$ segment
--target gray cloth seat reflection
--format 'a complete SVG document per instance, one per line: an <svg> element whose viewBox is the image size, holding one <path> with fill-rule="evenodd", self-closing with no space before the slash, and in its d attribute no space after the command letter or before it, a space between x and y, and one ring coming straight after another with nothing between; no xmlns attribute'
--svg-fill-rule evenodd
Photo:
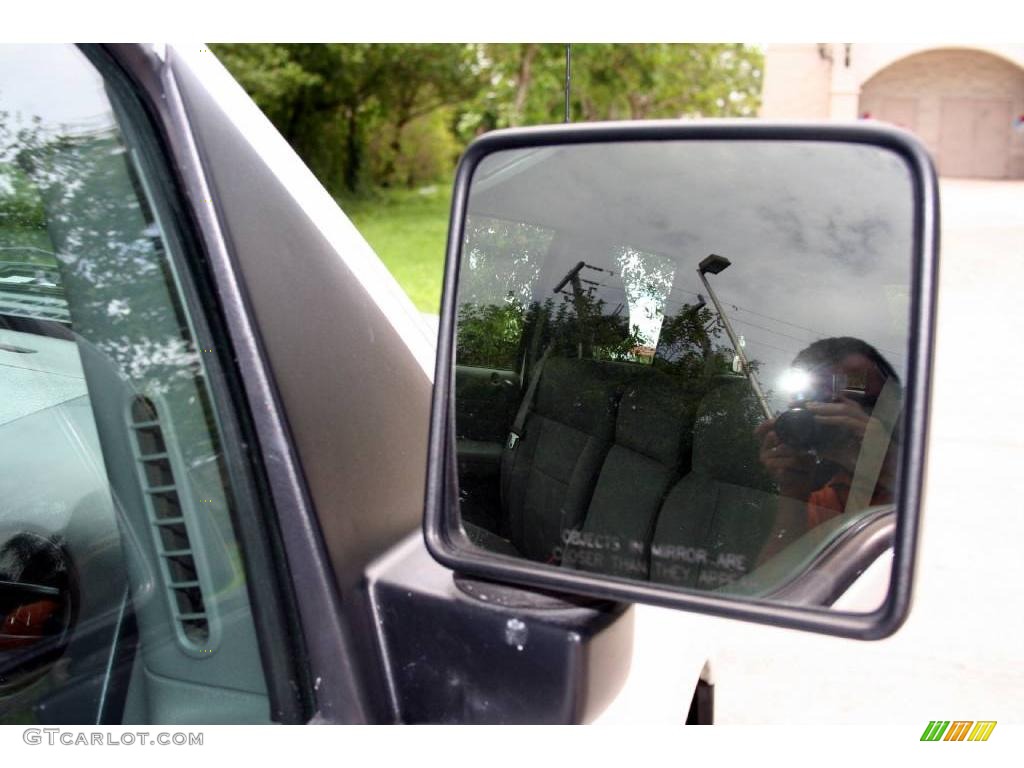
<svg viewBox="0 0 1024 768"><path fill-rule="evenodd" d="M695 588L714 589L750 571L772 528L778 499L758 460L758 446L752 431L761 417L745 380L727 378L708 393L685 379L639 365L557 358L547 360L519 443L511 449L503 484L502 531L494 532L464 522L469 540L488 550L576 569Z"/></svg>
<svg viewBox="0 0 1024 768"><path fill-rule="evenodd" d="M627 385L620 402L615 427L614 442L604 460L581 528L562 534L565 542L562 564L566 567L637 579L648 579L648 551L659 510L670 486L689 468L693 423L699 396L685 380L642 368L649 374Z"/></svg>
<svg viewBox="0 0 1024 768"><path fill-rule="evenodd" d="M517 446L503 449L513 454L505 464L512 469L502 478L504 533L516 552L530 559L557 563L563 530L579 526L588 507L599 470L612 441L617 404L624 376L619 368L591 360L552 358L545 362L532 408ZM493 549L497 542L491 537L476 542Z"/></svg>
<svg viewBox="0 0 1024 768"><path fill-rule="evenodd" d="M693 429L692 471L671 488L660 511L651 544L650 581L710 591L731 582L752 570L771 532L780 500L758 459L758 444L752 432L760 417L746 381L738 378L715 388L701 402Z"/></svg>

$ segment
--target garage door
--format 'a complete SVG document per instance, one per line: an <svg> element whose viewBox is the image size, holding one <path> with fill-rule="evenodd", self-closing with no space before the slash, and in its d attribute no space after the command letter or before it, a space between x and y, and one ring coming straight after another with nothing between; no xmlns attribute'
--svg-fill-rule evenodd
<svg viewBox="0 0 1024 768"><path fill-rule="evenodd" d="M911 132L917 132L917 100L906 98L887 98L881 100L880 108L876 117L880 120L890 123Z"/></svg>
<svg viewBox="0 0 1024 768"><path fill-rule="evenodd" d="M1012 115L1010 102L990 99L961 99L942 99L940 140L938 164L943 175L955 177L1003 178L1008 175L1009 144Z"/></svg>
<svg viewBox="0 0 1024 768"><path fill-rule="evenodd" d="M861 86L859 114L897 125L916 134L923 142L935 160L939 173L944 176L998 179L1003 178L1024 178L1024 130L1014 130L1014 116L1024 114L1024 69L987 52L963 49L938 49L915 54L894 63L878 72Z"/></svg>

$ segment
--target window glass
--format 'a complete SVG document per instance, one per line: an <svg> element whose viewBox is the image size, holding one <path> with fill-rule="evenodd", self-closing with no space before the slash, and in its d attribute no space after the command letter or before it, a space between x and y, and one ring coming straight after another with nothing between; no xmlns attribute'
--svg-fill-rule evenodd
<svg viewBox="0 0 1024 768"><path fill-rule="evenodd" d="M26 723L93 722L262 722L270 718L267 694L246 583L246 566L232 522L251 512L238 508L239 488L232 486L221 428L210 389L214 341L204 334L202 317L186 306L178 240L166 204L156 193L121 113L96 69L76 48L61 46L0 46L0 466L0 721Z"/></svg>
<svg viewBox="0 0 1024 768"><path fill-rule="evenodd" d="M617 260L629 309L629 326L638 343L631 358L640 361L653 361L665 315L667 299L671 292L676 265L671 259L654 254L644 253L631 247L623 247L618 255Z"/></svg>
<svg viewBox="0 0 1024 768"><path fill-rule="evenodd" d="M520 222L510 222L488 217L473 217L467 224L465 236L465 261L461 286L459 362L479 367L513 369L517 364L518 346L527 312L539 274L541 260L551 244L552 231Z"/></svg>

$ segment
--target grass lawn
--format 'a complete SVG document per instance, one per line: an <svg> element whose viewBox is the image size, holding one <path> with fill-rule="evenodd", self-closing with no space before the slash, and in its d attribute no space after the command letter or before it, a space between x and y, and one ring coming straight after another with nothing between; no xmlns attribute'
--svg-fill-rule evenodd
<svg viewBox="0 0 1024 768"><path fill-rule="evenodd" d="M416 190L382 190L365 199L339 200L340 205L419 309L425 312L437 313L439 309L444 257L451 193L450 182Z"/></svg>

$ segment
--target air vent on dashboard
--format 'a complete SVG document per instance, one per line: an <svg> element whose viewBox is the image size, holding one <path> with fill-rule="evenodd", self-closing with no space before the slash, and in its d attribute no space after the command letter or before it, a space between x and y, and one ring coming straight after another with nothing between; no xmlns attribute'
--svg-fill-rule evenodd
<svg viewBox="0 0 1024 768"><path fill-rule="evenodd" d="M209 653L210 624L191 540L183 501L188 496L176 480L174 463L155 402L147 397L135 396L130 405L130 425L133 433L136 458L146 507L153 532L171 612L178 629L179 642L190 652Z"/></svg>

